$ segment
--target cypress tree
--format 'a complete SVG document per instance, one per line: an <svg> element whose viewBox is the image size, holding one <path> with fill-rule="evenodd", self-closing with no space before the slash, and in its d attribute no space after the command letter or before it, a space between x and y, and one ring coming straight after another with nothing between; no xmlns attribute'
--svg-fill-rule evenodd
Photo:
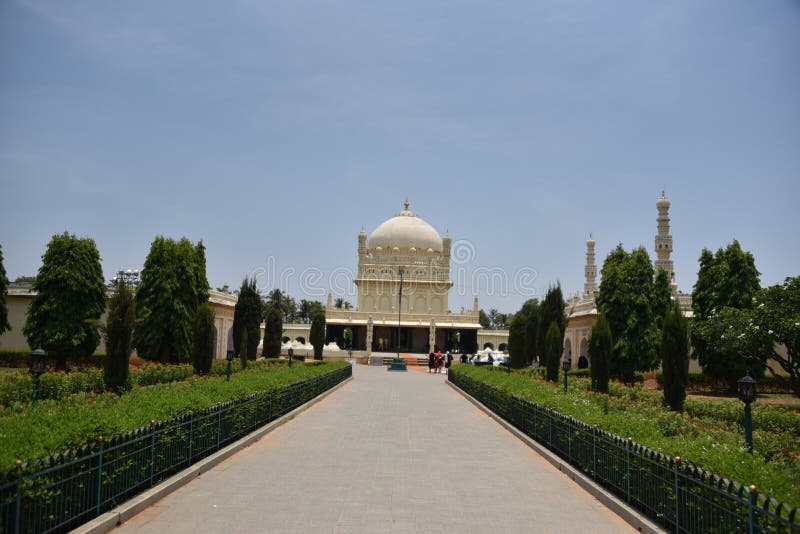
<svg viewBox="0 0 800 534"><path fill-rule="evenodd" d="M588 344L588 354L591 364L590 370L591 374L592 390L603 393L608 393L609 375L609 361L612 351L612 337L610 328L605 316L601 314L593 325Z"/></svg>
<svg viewBox="0 0 800 534"><path fill-rule="evenodd" d="M515 369L520 369L524 367L526 362L525 353L525 330L527 317L523 313L518 313L514 315L509 328L508 348L511 367Z"/></svg>
<svg viewBox="0 0 800 534"><path fill-rule="evenodd" d="M58 369L65 369L67 356L83 357L91 355L101 341L97 323L106 307L106 288L103 276L99 253L93 240L88 238L81 238L65 233L53 236L42 259L42 263L32 287L37 293L30 304L23 332L31 349L41 347L56 359Z"/></svg>
<svg viewBox="0 0 800 534"><path fill-rule="evenodd" d="M283 326L282 314L280 310L277 306L270 306L267 311L265 322L265 330L262 353L265 358L275 358L279 357L281 348L282 324Z"/></svg>
<svg viewBox="0 0 800 534"><path fill-rule="evenodd" d="M0 244L0 335L11 329L11 327L8 321L8 313L6 301L6 294L8 285L8 281L3 263L2 247Z"/></svg>
<svg viewBox="0 0 800 534"><path fill-rule="evenodd" d="M689 356L689 347L688 324L680 310L679 305L675 304L665 318L663 326L661 351L663 370L663 386L664 404L669 406L672 411L682 411L688 382Z"/></svg>
<svg viewBox="0 0 800 534"><path fill-rule="evenodd" d="M115 282L114 293L108 303L108 314L104 332L106 344L106 358L104 364L104 381L108 389L114 391L122 391L128 387L129 363L132 347L132 340L133 330L136 318L134 294L132 290L123 280Z"/></svg>
<svg viewBox="0 0 800 534"><path fill-rule="evenodd" d="M242 369L247 369L247 359L248 335L248 331L246 328L242 333L242 337L240 346L239 355Z"/></svg>
<svg viewBox="0 0 800 534"><path fill-rule="evenodd" d="M139 356L145 359L171 363L190 361L192 355L194 315L200 304L208 301L208 285L205 268L205 248L201 242L195 245L185 238L177 241L159 236L153 240L141 274L141 281L135 296L138 319L134 333L134 345Z"/></svg>
<svg viewBox="0 0 800 534"><path fill-rule="evenodd" d="M544 356L546 364L546 372L547 380L557 382L559 373L559 367L562 351L562 336L561 331L557 323L553 320L547 330L545 339Z"/></svg>
<svg viewBox="0 0 800 534"><path fill-rule="evenodd" d="M536 334L536 339L533 343L538 346L538 351L543 352L547 333L552 322L556 324L562 336L561 342L563 345L563 335L566 329L567 321L565 310L565 303L560 285L560 282L549 287L545 297L538 308L538 330ZM544 357L545 365L547 360Z"/></svg>
<svg viewBox="0 0 800 534"><path fill-rule="evenodd" d="M310 334L310 342L314 348L314 360L323 360L323 352L325 337L325 330L326 322L324 313L319 312L314 315L312 320Z"/></svg>
<svg viewBox="0 0 800 534"><path fill-rule="evenodd" d="M201 303L197 309L195 315L193 330L193 365L196 374L209 374L213 360L215 339L214 330L214 320L215 314L213 309L206 303Z"/></svg>
<svg viewBox="0 0 800 534"><path fill-rule="evenodd" d="M248 333L248 345L245 352L249 360L255 360L260 339L260 327L264 310L264 304L257 290L255 278L249 279L245 278L240 288L237 302L234 311L233 335L235 352L240 353L241 343L243 339L243 333L246 329Z"/></svg>

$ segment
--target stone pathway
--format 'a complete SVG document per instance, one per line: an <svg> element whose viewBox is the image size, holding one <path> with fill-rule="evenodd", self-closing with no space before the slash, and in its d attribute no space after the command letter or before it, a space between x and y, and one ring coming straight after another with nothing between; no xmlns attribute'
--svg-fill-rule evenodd
<svg viewBox="0 0 800 534"><path fill-rule="evenodd" d="M459 532L634 532L628 525L444 383L446 376L423 373L389 373L382 367L355 366L354 380L310 409L122 525L118 532L188 533L213 532L380 532L390 531Z"/></svg>

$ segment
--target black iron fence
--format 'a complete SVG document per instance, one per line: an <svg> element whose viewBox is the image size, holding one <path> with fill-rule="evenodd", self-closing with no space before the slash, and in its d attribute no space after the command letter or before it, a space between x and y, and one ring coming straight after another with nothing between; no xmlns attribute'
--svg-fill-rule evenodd
<svg viewBox="0 0 800 534"><path fill-rule="evenodd" d="M0 482L0 533L22 533L63 532L75 528L160 482L258 428L293 410L343 381L352 375L352 368L348 366L279 388L253 394L245 398L227 402L166 421L159 422L113 438L89 443L80 448L20 466L18 473Z"/></svg>
<svg viewBox="0 0 800 534"><path fill-rule="evenodd" d="M597 483L662 526L677 533L784 532L800 532L800 511L757 492L754 488L740 485L688 463L653 450L627 439L585 423L528 400L522 399L476 379L450 370L448 379L531 438L542 444Z"/></svg>

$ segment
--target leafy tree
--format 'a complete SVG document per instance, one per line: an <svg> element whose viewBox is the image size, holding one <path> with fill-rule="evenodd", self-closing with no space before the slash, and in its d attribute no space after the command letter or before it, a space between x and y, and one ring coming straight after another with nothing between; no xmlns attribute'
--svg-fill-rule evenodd
<svg viewBox="0 0 800 534"><path fill-rule="evenodd" d="M114 291L108 302L108 313L105 326L102 328L106 344L106 356L104 364L104 381L107 388L113 391L121 391L127 388L129 371L129 362L132 349L132 338L136 317L134 294L128 284L121 280L114 284Z"/></svg>
<svg viewBox="0 0 800 534"><path fill-rule="evenodd" d="M36 280L36 276L19 276L13 281L16 283L29 283L33 284Z"/></svg>
<svg viewBox="0 0 800 534"><path fill-rule="evenodd" d="M260 339L260 327L264 310L264 305L257 290L255 278L249 279L245 278L239 290L239 295L234 310L234 320L233 327L234 349L237 353L241 353L241 345L244 330L248 332L248 344L245 353L249 360L255 360ZM275 308L278 312L282 321L282 314L279 308ZM280 332L278 332L278 339L280 342Z"/></svg>
<svg viewBox="0 0 800 534"><path fill-rule="evenodd" d="M612 356L612 350L613 346L611 330L605 316L601 314L593 325L588 344L588 354L591 361L590 373L591 372L592 389L597 392L608 393L609 377L609 361Z"/></svg>
<svg viewBox="0 0 800 534"><path fill-rule="evenodd" d="M265 358L276 358L280 356L281 344L281 337L283 329L283 322L280 310L273 306L268 308L265 320L265 332L262 353Z"/></svg>
<svg viewBox="0 0 800 534"><path fill-rule="evenodd" d="M338 309L350 309L352 308L352 304L344 299L340 297L335 299L334 303L334 307Z"/></svg>
<svg viewBox="0 0 800 534"><path fill-rule="evenodd" d="M672 307L672 290L669 276L665 270L658 270L655 277L653 289L653 310L657 327L661 330L664 317L669 313Z"/></svg>
<svg viewBox="0 0 800 534"><path fill-rule="evenodd" d="M532 299L526 302L527 306L524 306L525 334L524 346L525 356L525 364L530 365L533 361L537 359L540 353L540 348L543 344L543 339L541 343L538 337L538 333L540 324L540 309L538 301Z"/></svg>
<svg viewBox="0 0 800 534"><path fill-rule="evenodd" d="M490 321L491 329L494 329L493 330L497 328L499 311L495 308L491 308L488 315Z"/></svg>
<svg viewBox="0 0 800 534"><path fill-rule="evenodd" d="M665 317L663 322L661 352L663 371L663 387L664 403L669 406L672 411L682 411L686 394L686 387L688 383L689 349L688 324L681 311L679 306L676 302Z"/></svg>
<svg viewBox="0 0 800 534"><path fill-rule="evenodd" d="M768 287L760 291L753 309L753 322L759 327L756 331L762 335L766 333L771 342L769 355L771 359L779 364L787 374L789 378L790 385L795 395L800 397L800 276L785 279L784 283ZM775 349L777 344L784 345L786 354ZM777 374L771 369L772 374Z"/></svg>
<svg viewBox="0 0 800 534"><path fill-rule="evenodd" d="M559 367L562 351L562 335L557 323L553 320L547 330L544 347L544 357L546 364L546 372L547 380L557 382L559 373Z"/></svg>
<svg viewBox="0 0 800 534"><path fill-rule="evenodd" d="M213 360L215 337L214 322L215 314L213 309L206 303L201 303L198 307L195 313L193 331L193 349L192 354L195 373L200 374L209 374Z"/></svg>
<svg viewBox="0 0 800 534"><path fill-rule="evenodd" d="M546 336L551 323L555 323L561 333L562 337L561 341L563 345L563 335L566 329L567 323L567 317L565 311L566 304L564 300L561 288L559 283L549 287L544 299L539 307L538 320L538 330L536 336L536 341L529 342L529 344L538 344L537 348L542 351L546 342Z"/></svg>
<svg viewBox="0 0 800 534"><path fill-rule="evenodd" d="M94 241L89 238L79 238L66 232L52 237L44 255L33 288L37 293L30 304L23 332L31 348L41 347L56 359L58 369L65 369L67 356L87 356L93 353L100 341L97 323L106 306L106 291L99 254Z"/></svg>
<svg viewBox="0 0 800 534"><path fill-rule="evenodd" d="M294 299L288 295L284 293L279 289L275 289L267 295L267 306L276 306L281 310L283 318L286 322L294 322L298 314L297 309L297 305Z"/></svg>
<svg viewBox="0 0 800 534"><path fill-rule="evenodd" d="M598 310L608 322L614 344L609 364L610 375L631 382L635 372L655 369L660 361L660 334L657 323L658 311L653 309L656 301L653 266L645 249L640 247L628 253L619 244L606 258L601 273L602 278L597 299Z"/></svg>
<svg viewBox="0 0 800 534"><path fill-rule="evenodd" d="M734 241L724 249L720 248L713 256L707 248L700 252L698 278L693 290L693 305L694 315L691 330L693 357L697 358L705 374L726 380L731 389L735 390L737 381L748 368L755 374L763 373L765 366L765 357L764 353L743 352L734 346L730 329L749 322L749 316L732 310L750 310L760 288L759 276L752 253L743 251L738 241ZM754 349L764 343L762 339L754 344L748 349ZM721 337L727 333L727 338Z"/></svg>
<svg viewBox="0 0 800 534"><path fill-rule="evenodd" d="M491 321L489 317L483 309L479 309L479 322L482 328L486 329L490 329L491 327Z"/></svg>
<svg viewBox="0 0 800 534"><path fill-rule="evenodd" d="M248 364L248 358L247 349L248 345L249 329L243 329L239 353L240 360L242 369L246 369Z"/></svg>
<svg viewBox="0 0 800 534"><path fill-rule="evenodd" d="M323 312L323 307L321 302L317 301L310 301L303 299L301 299L297 314L297 317L301 323L305 324L310 323L315 314Z"/></svg>
<svg viewBox="0 0 800 534"><path fill-rule="evenodd" d="M309 338L310 336L310 342L314 348L314 360L323 360L323 352L325 337L325 330L326 322L324 313L316 312L312 320Z"/></svg>
<svg viewBox="0 0 800 534"><path fill-rule="evenodd" d="M8 313L5 295L6 295L8 285L8 281L3 263L2 246L0 246L0 335L7 331L12 329L8 321Z"/></svg>
<svg viewBox="0 0 800 534"><path fill-rule="evenodd" d="M511 322L509 329L508 348L511 368L520 369L524 367L526 363L525 348L525 342L526 316L518 313Z"/></svg>
<svg viewBox="0 0 800 534"><path fill-rule="evenodd" d="M135 297L138 318L134 334L134 345L139 356L145 359L171 363L189 361L191 357L194 315L199 305L208 301L209 291L205 267L205 248L201 241L196 246L184 237L178 241L159 236L153 242L141 273L141 281L137 289Z"/></svg>

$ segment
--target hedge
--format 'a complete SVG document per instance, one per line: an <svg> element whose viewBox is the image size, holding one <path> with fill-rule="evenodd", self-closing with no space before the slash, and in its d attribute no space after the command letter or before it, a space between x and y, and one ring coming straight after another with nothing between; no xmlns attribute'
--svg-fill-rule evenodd
<svg viewBox="0 0 800 534"><path fill-rule="evenodd" d="M0 350L0 367L25 368L29 368L30 350ZM67 358L67 365L72 367L83 368L89 367L102 368L106 355L102 353L97 353L89 356L81 357L72 356ZM47 363L48 368L54 369L56 365L56 359L48 356Z"/></svg>
<svg viewBox="0 0 800 534"><path fill-rule="evenodd" d="M729 391L728 383L724 380L706 375L701 371L690 371L688 378L688 383L687 390L692 391L725 392ZM757 391L760 393L793 393L788 380L771 375L767 375L757 380ZM656 373L656 379L661 389L663 386L663 374L661 370Z"/></svg>

